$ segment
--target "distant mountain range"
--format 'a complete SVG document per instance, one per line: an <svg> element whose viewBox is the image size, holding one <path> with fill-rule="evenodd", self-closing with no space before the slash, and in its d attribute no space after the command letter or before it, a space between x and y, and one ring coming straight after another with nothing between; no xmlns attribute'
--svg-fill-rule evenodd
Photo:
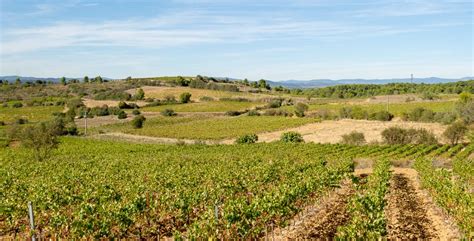
<svg viewBox="0 0 474 241"><path fill-rule="evenodd" d="M269 85L273 87L278 86L282 86L288 88L315 88L339 85L348 84L376 84L399 83L427 83L425 84L444 83L469 80L474 79L474 77L467 77L456 79L441 78L433 77L427 78L414 78L413 81L409 78L391 79L341 79L337 80L325 79L301 80L268 81ZM12 76L0 76L0 80L7 80L11 82L19 78L24 82L29 81L34 81L38 80L58 82L60 78L49 77L49 78L34 77ZM67 76L66 80L75 79L81 80L84 78L68 78ZM113 79L104 77L102 79L111 80ZM232 78L227 78L230 80L236 80L238 79Z"/></svg>
<svg viewBox="0 0 474 241"><path fill-rule="evenodd" d="M376 84L399 83L424 83L429 84L440 83L444 83L469 80L474 79L474 77L467 77L456 79L451 79L432 77L427 78L414 78L413 81L409 78L393 79L343 79L337 80L325 79L303 80L295 80L273 81L269 81L270 86L275 87L280 85L287 88L314 88L331 86L347 84Z"/></svg>

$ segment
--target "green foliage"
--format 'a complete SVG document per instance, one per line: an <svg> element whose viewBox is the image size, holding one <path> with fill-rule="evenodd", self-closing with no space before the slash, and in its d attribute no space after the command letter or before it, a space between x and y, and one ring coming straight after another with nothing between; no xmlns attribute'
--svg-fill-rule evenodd
<svg viewBox="0 0 474 241"><path fill-rule="evenodd" d="M362 239L368 239L372 240L379 239L387 234L386 227L386 219L384 213L384 209L386 205L385 196L389 188L389 181L391 176L390 167L390 162L387 160L380 160L375 163L372 174L368 178L367 183L359 188L359 191L354 198L352 198L347 206L351 217L349 223L344 226L338 227L337 237L343 239L355 240Z"/></svg>
<svg viewBox="0 0 474 241"><path fill-rule="evenodd" d="M456 159L454 162L454 172L441 168L434 167L431 160L426 158L420 158L415 161L414 166L418 173L423 187L429 190L435 201L448 213L454 218L461 229L465 233L465 238L470 238L474 230L474 226L471 224L474 219L474 197L469 190L473 186L469 187L467 180L471 180L471 186L474 179L473 164L472 160L462 159Z"/></svg>
<svg viewBox="0 0 474 241"><path fill-rule="evenodd" d="M134 96L133 95L133 99L138 100L143 100L145 96L145 93L142 88L141 88L137 89L137 90Z"/></svg>
<svg viewBox="0 0 474 241"><path fill-rule="evenodd" d="M304 142L304 140L301 134L297 132L289 131L291 132L287 132L283 133L282 134L280 138L281 141L287 143L299 143Z"/></svg>
<svg viewBox="0 0 474 241"><path fill-rule="evenodd" d="M141 113L138 109L134 109L132 112L132 114L136 116L136 115L140 115Z"/></svg>
<svg viewBox="0 0 474 241"><path fill-rule="evenodd" d="M367 97L379 95L403 94L418 93L428 93L432 95L441 94L458 94L462 92L474 93L474 80L467 81L461 81L449 83L433 84L422 84L400 83L392 83L380 85L374 84L356 84L340 85L321 88L316 88L301 90L294 89L291 93L298 94L303 94L309 96L327 98L331 97L336 98L344 98Z"/></svg>
<svg viewBox="0 0 474 241"><path fill-rule="evenodd" d="M460 141L462 141L468 130L467 126L464 123L460 122L456 122L452 124L443 132L443 136L451 145L455 145Z"/></svg>
<svg viewBox="0 0 474 241"><path fill-rule="evenodd" d="M394 115L387 111L383 110L381 111L375 112L370 114L369 117L370 120L387 121L391 121L393 119Z"/></svg>
<svg viewBox="0 0 474 241"><path fill-rule="evenodd" d="M177 114L174 110L170 109L166 109L162 111L161 114L162 116L166 116L170 117L171 116L176 116Z"/></svg>
<svg viewBox="0 0 474 241"><path fill-rule="evenodd" d="M228 111L224 114L227 116L238 116L246 112L235 111L231 110L232 111Z"/></svg>
<svg viewBox="0 0 474 241"><path fill-rule="evenodd" d="M247 112L247 115L250 116L260 116L260 113L256 110L249 110L251 111Z"/></svg>
<svg viewBox="0 0 474 241"><path fill-rule="evenodd" d="M397 144L427 144L425 145L437 144L438 142L434 134L422 128L418 129L406 129L398 127L391 127L382 131L381 135L384 143L392 145Z"/></svg>
<svg viewBox="0 0 474 241"><path fill-rule="evenodd" d="M17 140L21 142L22 146L33 150L35 159L39 161L43 161L50 157L52 151L57 148L59 142L57 136L61 134L63 127L58 125L54 122L46 123L47 122L42 122L33 126L29 126L22 128L18 128L15 130L10 132L9 138L12 140Z"/></svg>
<svg viewBox="0 0 474 241"><path fill-rule="evenodd" d="M181 103L186 103L190 102L192 94L191 96L191 93L187 92L183 92L185 93L180 94L179 99Z"/></svg>
<svg viewBox="0 0 474 241"><path fill-rule="evenodd" d="M309 110L308 109L308 105L307 105L303 103L300 102L295 105L295 115L299 117L304 117L305 115L305 111Z"/></svg>
<svg viewBox="0 0 474 241"><path fill-rule="evenodd" d="M118 116L117 114L118 119L126 119L127 117L127 113L125 111L121 110L118 114Z"/></svg>
<svg viewBox="0 0 474 241"><path fill-rule="evenodd" d="M23 104L20 102L17 102L13 103L12 107L15 108L19 108L23 107Z"/></svg>
<svg viewBox="0 0 474 241"><path fill-rule="evenodd" d="M363 133L355 131L352 132L348 134L342 135L342 142L343 144L356 145L362 145L366 143L365 137Z"/></svg>
<svg viewBox="0 0 474 241"><path fill-rule="evenodd" d="M131 123L132 123L133 128L137 129L141 129L142 128L144 123L146 119L143 115L138 115L136 116L135 116Z"/></svg>
<svg viewBox="0 0 474 241"><path fill-rule="evenodd" d="M236 139L235 143L238 144L249 144L256 143L258 140L258 136L255 134L245 134L247 135L240 136L240 137Z"/></svg>

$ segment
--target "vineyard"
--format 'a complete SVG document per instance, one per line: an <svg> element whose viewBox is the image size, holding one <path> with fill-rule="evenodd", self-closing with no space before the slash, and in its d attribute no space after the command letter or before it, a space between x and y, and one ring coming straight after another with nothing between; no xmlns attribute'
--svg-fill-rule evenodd
<svg viewBox="0 0 474 241"><path fill-rule="evenodd" d="M179 237L188 238L259 238L269 234L272 228L292 226L291 220L309 205L316 202L339 187L346 179L355 182L353 194L348 196L347 218L329 237L353 238L370 237L377 238L387 236L386 196L390 189L391 163L396 160L416 160L414 166L420 175L421 184L432 196L436 203L451 215L466 237L473 232L474 206L472 194L474 179L472 156L474 149L472 145L391 145L374 145L354 146L338 144L308 144L262 143L250 145L160 145L136 144L65 137L51 159L41 162L33 161L31 150L20 148L0 148L0 204L0 235L25 239L34 232L38 237L96 238L104 237L121 238ZM364 160L374 161L373 169L364 181L354 173L354 167ZM27 209L28 201L33 202L35 217L35 230L30 230ZM432 165L434 159L447 159L452 163L452 171Z"/></svg>

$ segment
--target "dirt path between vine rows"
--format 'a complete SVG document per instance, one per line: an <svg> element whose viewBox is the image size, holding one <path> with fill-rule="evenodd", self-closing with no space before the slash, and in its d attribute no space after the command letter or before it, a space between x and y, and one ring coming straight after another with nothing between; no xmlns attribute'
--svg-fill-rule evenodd
<svg viewBox="0 0 474 241"><path fill-rule="evenodd" d="M426 191L421 189L416 170L409 168L392 168L393 173L390 183L390 190L386 197L387 203L385 210L385 214L387 221L387 239L427 239L448 240L459 239L461 235L453 220L435 204L430 196ZM337 231L337 227L346 224L350 219L347 209L347 205L349 200L356 192L353 185L350 180L345 180L341 186L320 199L314 204L307 207L301 212L289 221L289 226L282 228L278 228L268 234L268 239L278 240L313 239L333 239ZM356 169L354 173L355 176L364 177L371 174L372 169L370 168Z"/></svg>
<svg viewBox="0 0 474 241"><path fill-rule="evenodd" d="M388 239L428 239L451 240L460 238L460 233L457 227L451 218L446 215L434 202L429 194L425 190L421 189L417 173L414 169L408 168L392 168L393 174L390 183L390 190L386 197L387 203L385 211L385 215L387 219L387 223Z"/></svg>
<svg viewBox="0 0 474 241"><path fill-rule="evenodd" d="M308 206L301 213L297 215L290 221L290 225L284 228L275 229L269 238L275 240L297 240L332 239L335 237L338 227L343 225L350 220L350 216L347 210L347 205L350 199L356 193L352 181L347 179L342 182L340 188L338 188L319 199L316 204ZM368 175L371 171L370 169L360 169L353 173L361 179L359 180L365 180Z"/></svg>

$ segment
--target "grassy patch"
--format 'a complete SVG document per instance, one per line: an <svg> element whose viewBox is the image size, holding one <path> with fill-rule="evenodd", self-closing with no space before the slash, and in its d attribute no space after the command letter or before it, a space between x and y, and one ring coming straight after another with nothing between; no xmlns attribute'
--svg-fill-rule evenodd
<svg viewBox="0 0 474 241"><path fill-rule="evenodd" d="M0 121L10 122L14 121L19 118L27 119L30 122L44 121L52 118L52 113L57 112L61 112L64 107L60 106L39 106L27 107L25 106L20 108L4 107L0 107Z"/></svg>
<svg viewBox="0 0 474 241"><path fill-rule="evenodd" d="M143 111L156 112L160 112L166 109L172 109L177 112L223 112L235 110L242 110L249 109L262 104L263 103L249 102L223 101L211 101L209 102L203 102L183 104L176 104L159 106L149 107L142 108Z"/></svg>
<svg viewBox="0 0 474 241"><path fill-rule="evenodd" d="M266 116L242 116L238 117L232 117L210 118L201 117L197 118L181 117L160 117L147 120L142 129L133 129L130 123L117 124L101 127L101 130L112 131L118 131L131 134L158 137L163 137L183 139L216 139L234 138L246 134L266 132L295 127L316 121L315 119L307 118L294 118Z"/></svg>

